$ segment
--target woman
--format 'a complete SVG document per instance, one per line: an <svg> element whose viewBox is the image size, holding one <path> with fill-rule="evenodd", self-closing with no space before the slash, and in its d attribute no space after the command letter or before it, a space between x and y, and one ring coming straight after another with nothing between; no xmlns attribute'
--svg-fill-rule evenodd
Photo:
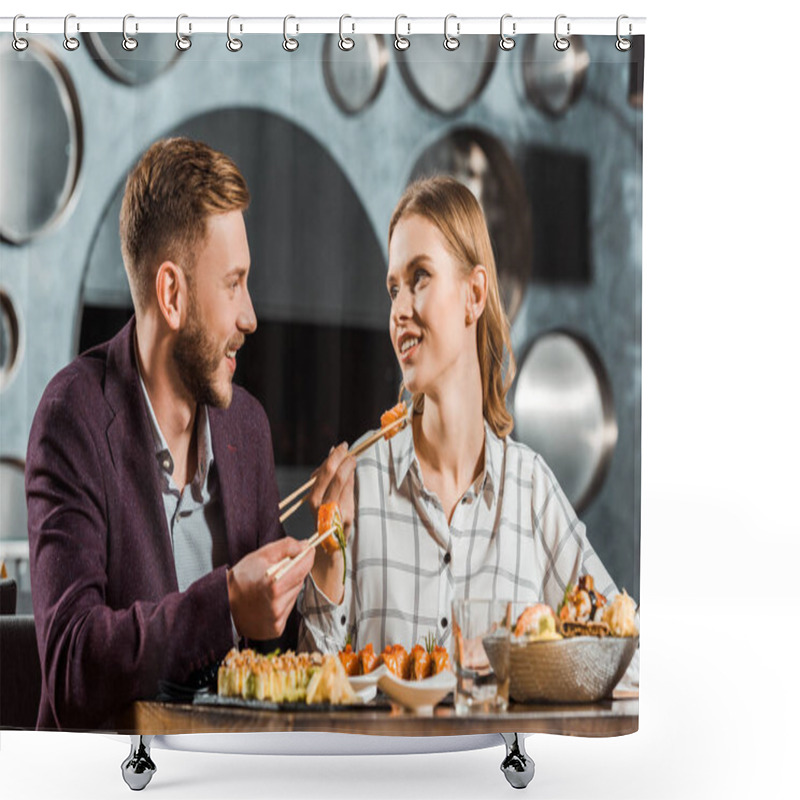
<svg viewBox="0 0 800 800"><path fill-rule="evenodd" d="M450 647L452 600L457 597L492 597L559 606L567 584L586 572L594 576L597 589L607 596L618 590L586 539L584 529L542 457L508 437L514 423L504 402L515 371L507 319L502 307L490 238L480 206L468 189L451 178L437 177L412 184L401 199L390 221L387 287L391 300L390 335L414 409L411 424L387 441L382 440L354 464L343 445L332 454L321 472L311 506L334 498L349 501L349 487L355 467L353 534L348 544L347 573L342 584L342 556L317 549L315 566L299 601L305 627L303 642L327 652L341 649L348 639L357 650L371 642L377 651L394 642L409 648L433 633L438 644Z"/></svg>

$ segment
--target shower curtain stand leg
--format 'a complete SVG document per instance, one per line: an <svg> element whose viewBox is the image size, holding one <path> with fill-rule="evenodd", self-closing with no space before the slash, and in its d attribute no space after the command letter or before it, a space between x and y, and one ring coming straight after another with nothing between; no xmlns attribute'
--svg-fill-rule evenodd
<svg viewBox="0 0 800 800"><path fill-rule="evenodd" d="M132 790L137 791L144 789L149 783L157 768L150 756L150 746L153 736L149 735L144 736L136 735L131 735L131 750L129 756L121 763L122 776L126 783Z"/></svg>
<svg viewBox="0 0 800 800"><path fill-rule="evenodd" d="M506 756L500 767L508 782L513 788L524 789L534 777L535 767L534 762L526 752L524 745L524 735L517 733L501 733L506 747Z"/></svg>

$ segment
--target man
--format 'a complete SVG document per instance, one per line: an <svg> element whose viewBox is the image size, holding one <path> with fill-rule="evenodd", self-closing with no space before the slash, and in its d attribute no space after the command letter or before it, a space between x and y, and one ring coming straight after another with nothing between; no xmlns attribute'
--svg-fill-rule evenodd
<svg viewBox="0 0 800 800"><path fill-rule="evenodd" d="M136 315L115 338L79 356L50 382L31 425L26 474L33 599L43 683L37 728L91 729L112 724L115 713L136 699L155 696L162 678L184 683L193 672L219 660L242 637L294 647L297 634L296 597L314 560L310 551L278 582L265 577L268 566L303 549L280 526L270 427L261 404L232 382L238 350L257 324L247 286L250 258L243 215L250 195L239 169L224 155L186 138L155 143L128 176L120 218L122 251Z"/></svg>

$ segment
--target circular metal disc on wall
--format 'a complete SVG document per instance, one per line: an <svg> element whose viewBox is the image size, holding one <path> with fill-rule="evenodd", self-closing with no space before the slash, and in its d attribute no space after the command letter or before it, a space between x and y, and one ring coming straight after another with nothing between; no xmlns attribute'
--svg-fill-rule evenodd
<svg viewBox="0 0 800 800"><path fill-rule="evenodd" d="M563 51L557 51L553 46L553 36L531 35L526 38L523 51L523 76L526 94L530 102L549 116L556 117L563 115L577 100L583 88L586 72L590 62L590 58L582 38L578 35L570 36L570 47Z"/></svg>
<svg viewBox="0 0 800 800"><path fill-rule="evenodd" d="M385 81L388 58L388 52L383 36L372 34L351 36L356 45L349 51L343 51L338 47L339 35L328 35L324 42L323 69L326 86L333 100L342 111L348 114L355 114L364 110L376 99Z"/></svg>
<svg viewBox="0 0 800 800"><path fill-rule="evenodd" d="M446 51L443 46L443 35L419 35L411 38L411 46L406 50L398 53L398 63L405 82L416 99L429 108L443 114L454 114L464 109L480 95L492 72L498 49L496 36L483 36L471 35L461 37L459 47L454 51Z"/></svg>
<svg viewBox="0 0 800 800"><path fill-rule="evenodd" d="M2 456L0 460L0 539L7 541L27 541L27 510L24 480L24 462L19 459Z"/></svg>
<svg viewBox="0 0 800 800"><path fill-rule="evenodd" d="M502 298L509 319L513 320L520 307L531 268L532 256L532 228L530 207L522 178L510 155L500 140L490 134L475 128L461 128L450 132L425 150L412 169L411 180L440 173L449 174L469 187L482 206L491 237L495 255Z"/></svg>
<svg viewBox="0 0 800 800"><path fill-rule="evenodd" d="M79 175L82 157L82 123L77 96L69 76L59 59L42 44L29 40L28 49L18 53L10 49L0 59L0 94L4 108L0 136L0 236L13 243L22 243L38 235L61 218L69 206Z"/></svg>
<svg viewBox="0 0 800 800"><path fill-rule="evenodd" d="M92 55L106 74L126 85L140 85L151 81L172 67L182 53L175 47L175 36L171 34L149 34L137 36L134 30L129 30L128 35L137 38L138 44L134 50L129 51L122 47L122 33L107 33L91 32L84 35Z"/></svg>
<svg viewBox="0 0 800 800"><path fill-rule="evenodd" d="M4 290L0 288L0 392L10 383L17 366L21 359L22 348L19 321L16 310L9 296Z"/></svg>
<svg viewBox="0 0 800 800"><path fill-rule="evenodd" d="M514 437L542 455L578 514L588 506L601 487L617 440L618 430L609 378L597 352L588 342L576 335L565 331L550 331L534 339L521 361L513 392Z"/></svg>

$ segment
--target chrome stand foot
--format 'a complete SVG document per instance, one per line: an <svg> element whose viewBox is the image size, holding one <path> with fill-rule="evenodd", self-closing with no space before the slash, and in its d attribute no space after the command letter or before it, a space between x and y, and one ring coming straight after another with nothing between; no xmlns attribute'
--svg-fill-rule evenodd
<svg viewBox="0 0 800 800"><path fill-rule="evenodd" d="M535 764L525 751L524 740L521 734L513 733L501 733L505 743L507 754L500 767L508 782L513 788L522 789L526 787L534 777Z"/></svg>
<svg viewBox="0 0 800 800"><path fill-rule="evenodd" d="M150 756L150 746L153 736L147 736L131 735L131 750L128 758L124 760L121 766L123 779L132 790L137 791L144 789L149 783L156 770L156 766Z"/></svg>

